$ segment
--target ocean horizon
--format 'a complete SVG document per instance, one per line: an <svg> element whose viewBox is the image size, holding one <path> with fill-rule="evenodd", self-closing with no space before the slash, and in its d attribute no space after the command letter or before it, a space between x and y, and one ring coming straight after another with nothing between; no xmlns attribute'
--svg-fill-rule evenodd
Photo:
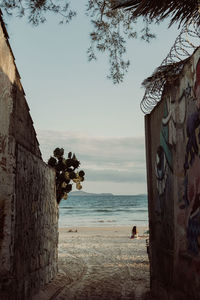
<svg viewBox="0 0 200 300"><path fill-rule="evenodd" d="M147 195L143 194L135 195L115 195L108 193L98 194L88 193L77 195L75 191L74 193L70 193L67 200L61 200L59 207L59 227L75 227L86 226L90 227L109 226L148 226L148 212Z"/></svg>

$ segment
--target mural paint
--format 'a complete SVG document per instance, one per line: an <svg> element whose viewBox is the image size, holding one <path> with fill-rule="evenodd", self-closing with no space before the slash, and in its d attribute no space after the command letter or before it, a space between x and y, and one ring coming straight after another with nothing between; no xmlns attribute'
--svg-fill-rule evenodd
<svg viewBox="0 0 200 300"><path fill-rule="evenodd" d="M171 112L169 111L167 106L165 102L164 111L164 116L163 116L161 129L160 136L160 145L157 150L156 157L156 161L155 170L157 181L157 187L159 196L156 205L156 213L162 215L164 214L165 198L164 196L167 184L169 172L170 169L172 172L172 159L171 146L168 141L169 141L169 124L171 116Z"/></svg>
<svg viewBox="0 0 200 300"><path fill-rule="evenodd" d="M184 167L185 178L184 183L184 193L183 197L185 205L182 205L181 208L186 210L187 221L186 225L188 245L188 251L193 254L197 255L200 254L200 60L199 60L196 67L196 79L194 87L194 94L195 98L193 102L195 103L195 109L192 113L188 114L186 126L187 140Z"/></svg>
<svg viewBox="0 0 200 300"><path fill-rule="evenodd" d="M178 224L183 229L178 232L182 232L179 238L181 243L180 248L181 251L188 251L193 255L200 255L200 59L195 67L195 74L192 74L192 82L195 75L194 85L186 81L180 98L175 101L171 97L165 98L165 103L160 136L160 145L157 151L156 173L158 193L158 202L160 206L160 214L163 218L169 199L169 191L173 189L169 181L169 177L172 180L178 180L178 204L179 210L177 218ZM174 163L178 164L175 171L174 168ZM173 161L173 156L176 160L176 162Z"/></svg>
<svg viewBox="0 0 200 300"><path fill-rule="evenodd" d="M163 116L162 121L160 136L160 144L157 150L156 157L156 163L155 170L157 181L157 186L159 197L158 202L158 206L162 207L163 197L167 188L171 189L168 185L168 177L174 175L173 164L173 156L176 152L177 134L177 128L181 129L180 135L184 136L184 130L183 126L185 121L186 113L186 100L185 102L186 94L185 90L177 103L173 100L171 96L170 96L165 99ZM160 208L160 213L162 214L164 208Z"/></svg>
<svg viewBox="0 0 200 300"><path fill-rule="evenodd" d="M176 127L174 111L175 104L170 98L165 99L160 135L160 144L157 149L155 167L155 171L157 182L158 197L155 203L155 209L157 226L159 223L161 235L159 238L159 243L161 243L162 247L169 249L173 249L173 222L171 222L172 215L171 212L171 206L169 203L169 199L171 202L172 196L172 189L170 188L171 184L171 179L173 176L173 150L176 144L176 134L175 127Z"/></svg>
<svg viewBox="0 0 200 300"><path fill-rule="evenodd" d="M185 89L182 91L181 95L177 100L177 88L171 89L171 93L165 96L163 114L160 132L160 144L157 149L155 167L155 171L157 182L157 187L158 195L155 204L156 221L160 226L160 239L162 247L173 250L174 246L174 203L176 196L174 193L174 182L177 177L181 179L181 184L183 184L185 176L183 166L184 162L184 153L182 161L180 170L175 169L174 166L176 164L177 154L179 150L180 142L185 144L186 136L185 128L187 111L188 96L191 92L191 88L189 84L187 84ZM178 198L182 200L186 189L183 188Z"/></svg>
<svg viewBox="0 0 200 300"><path fill-rule="evenodd" d="M169 203L170 194L173 190L171 184L174 178L180 177L179 181L184 187L178 191L179 205L180 210L184 210L182 225L184 228L187 241L187 249L191 254L200 255L200 59L196 66L195 74L196 76L194 87L187 83L185 89L183 89L181 97L176 102L171 95L165 98L165 100L160 135L160 144L157 150L156 156L155 171L157 182L158 197L155 210L160 219L163 227L167 218L166 213L167 214L166 210ZM180 169L175 171L174 166L173 157L177 157L177 141L183 146L183 153L185 153ZM183 155L180 152L178 155ZM176 158L181 161L181 158Z"/></svg>

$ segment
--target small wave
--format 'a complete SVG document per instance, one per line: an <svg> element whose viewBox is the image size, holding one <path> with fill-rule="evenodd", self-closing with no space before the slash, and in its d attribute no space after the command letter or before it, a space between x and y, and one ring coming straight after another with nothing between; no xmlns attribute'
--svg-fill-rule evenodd
<svg viewBox="0 0 200 300"><path fill-rule="evenodd" d="M130 221L145 221L146 223L147 219L133 219Z"/></svg>
<svg viewBox="0 0 200 300"><path fill-rule="evenodd" d="M142 214L143 215L148 213L148 210L131 210L130 212L134 214Z"/></svg>
<svg viewBox="0 0 200 300"><path fill-rule="evenodd" d="M98 209L93 211L100 212L113 212L115 210L111 209Z"/></svg>
<svg viewBox="0 0 200 300"><path fill-rule="evenodd" d="M114 208L114 207L111 209L94 209L93 212L106 212L110 213L121 212L129 212L133 213L136 212L134 213L143 212L147 212L147 210L143 209L145 210L139 210L131 208L124 209L118 208Z"/></svg>
<svg viewBox="0 0 200 300"><path fill-rule="evenodd" d="M60 206L60 209L73 209L75 207L65 206Z"/></svg>
<svg viewBox="0 0 200 300"><path fill-rule="evenodd" d="M101 223L105 223L106 222L110 223L117 222L116 220L98 220L95 222Z"/></svg>
<svg viewBox="0 0 200 300"><path fill-rule="evenodd" d="M60 211L65 210L72 210L81 212L82 211L91 213L92 212L112 212L110 213L119 212L131 212L135 213L146 212L149 210L147 209L139 209L131 207L126 209L124 208L114 208L116 207L108 208L100 208L100 209L84 207L75 207L63 206L65 207L60 207Z"/></svg>

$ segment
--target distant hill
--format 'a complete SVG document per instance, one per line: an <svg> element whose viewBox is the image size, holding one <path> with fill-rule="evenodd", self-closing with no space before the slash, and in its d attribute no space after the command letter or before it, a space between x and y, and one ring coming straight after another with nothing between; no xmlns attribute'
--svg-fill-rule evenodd
<svg viewBox="0 0 200 300"><path fill-rule="evenodd" d="M102 196L111 196L114 194L110 193L99 193L101 194L93 193L89 193L82 191L74 191L72 192L68 195L73 196L91 196L95 195Z"/></svg>

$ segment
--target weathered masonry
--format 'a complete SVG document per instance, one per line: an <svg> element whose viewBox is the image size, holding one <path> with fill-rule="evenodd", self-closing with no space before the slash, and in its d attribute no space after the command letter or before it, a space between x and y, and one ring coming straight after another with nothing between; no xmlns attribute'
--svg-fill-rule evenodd
<svg viewBox="0 0 200 300"><path fill-rule="evenodd" d="M158 299L177 300L187 299L200 300L200 48L198 48L190 58L186 60L180 73L166 82L163 92L161 101L157 105L150 114L145 116L146 136L146 147L148 182L149 212L150 238L150 259L151 289Z"/></svg>
<svg viewBox="0 0 200 300"><path fill-rule="evenodd" d="M57 272L58 216L58 211L55 193L55 176L54 171L47 166L42 160L33 124L15 63L13 54L8 41L8 36L5 26L0 16L0 263L0 299L5 300L30 300L32 295L37 292L42 285L54 277Z"/></svg>

